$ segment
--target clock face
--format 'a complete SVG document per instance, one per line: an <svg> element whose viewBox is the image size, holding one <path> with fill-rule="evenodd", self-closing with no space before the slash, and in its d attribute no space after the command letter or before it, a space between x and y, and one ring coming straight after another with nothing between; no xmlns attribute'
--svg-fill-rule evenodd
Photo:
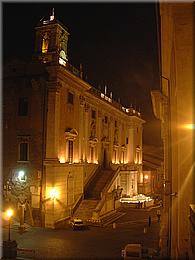
<svg viewBox="0 0 195 260"><path fill-rule="evenodd" d="M67 60L66 54L65 54L64 50L61 50L60 53L60 58L64 59L62 60Z"/></svg>

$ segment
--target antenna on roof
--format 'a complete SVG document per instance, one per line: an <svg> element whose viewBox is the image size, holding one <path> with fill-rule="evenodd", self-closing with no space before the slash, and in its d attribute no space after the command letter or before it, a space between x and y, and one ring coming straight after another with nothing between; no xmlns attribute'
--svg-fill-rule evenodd
<svg viewBox="0 0 195 260"><path fill-rule="evenodd" d="M50 21L54 20L54 7L52 10L52 15L50 17Z"/></svg>

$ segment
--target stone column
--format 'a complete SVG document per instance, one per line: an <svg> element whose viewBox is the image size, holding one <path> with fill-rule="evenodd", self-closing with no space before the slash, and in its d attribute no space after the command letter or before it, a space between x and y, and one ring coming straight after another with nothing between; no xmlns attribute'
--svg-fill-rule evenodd
<svg viewBox="0 0 195 260"><path fill-rule="evenodd" d="M102 115L100 111L98 111L97 120L97 137L98 141L97 146L97 159L99 164L101 164L102 163L101 150L102 149L101 144L102 146L101 137L101 117Z"/></svg>
<svg viewBox="0 0 195 260"><path fill-rule="evenodd" d="M143 151L142 139L143 133L143 128L142 124L139 128L140 137L139 135L140 141L140 156L139 154L140 158L140 162L142 163L143 157L143 153L142 155Z"/></svg>
<svg viewBox="0 0 195 260"><path fill-rule="evenodd" d="M135 130L133 125L132 124L128 130L128 138L127 153L127 159L128 163L134 163L135 147L135 133L134 135Z"/></svg>
<svg viewBox="0 0 195 260"><path fill-rule="evenodd" d="M84 144L83 146L84 132L84 97L82 96L78 97L80 98L80 103L79 118L79 158L80 162L83 162L83 150L84 150L83 148Z"/></svg>
<svg viewBox="0 0 195 260"><path fill-rule="evenodd" d="M59 131L60 111L60 106L59 87L57 86L57 82L53 82L49 84L48 95L48 100L47 109L48 107L47 114L47 124L46 147L46 159L56 159L58 158L59 140Z"/></svg>
<svg viewBox="0 0 195 260"><path fill-rule="evenodd" d="M108 139L109 137L108 141L109 139L108 155L108 160L109 166L112 161L113 149L113 144L112 146L113 142L113 127L114 129L113 123L113 119L111 116L108 121Z"/></svg>
<svg viewBox="0 0 195 260"><path fill-rule="evenodd" d="M89 106L86 102L85 107L85 117L84 132L85 130L84 137L85 135L84 139L85 137L84 146L84 158L87 163L88 159L88 148L89 132L88 134L89 130L89 116L88 114L89 110Z"/></svg>

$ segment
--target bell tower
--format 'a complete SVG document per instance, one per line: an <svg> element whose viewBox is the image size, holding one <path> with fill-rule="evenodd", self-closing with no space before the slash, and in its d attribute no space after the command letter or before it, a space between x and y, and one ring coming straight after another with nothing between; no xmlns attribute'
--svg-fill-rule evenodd
<svg viewBox="0 0 195 260"><path fill-rule="evenodd" d="M34 56L35 58L43 63L47 63L55 65L60 64L64 66L66 66L66 62L68 61L67 54L67 46L68 38L69 34L66 27L56 20L54 13L54 8L52 11L52 15L47 20L41 19L38 24L35 28L36 32L35 33L35 51Z"/></svg>

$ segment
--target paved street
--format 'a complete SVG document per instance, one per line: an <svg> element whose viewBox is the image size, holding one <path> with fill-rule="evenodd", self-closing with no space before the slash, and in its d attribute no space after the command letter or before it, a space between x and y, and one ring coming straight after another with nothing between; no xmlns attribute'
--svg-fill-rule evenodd
<svg viewBox="0 0 195 260"><path fill-rule="evenodd" d="M70 228L55 230L39 228L28 228L26 232L22 234L19 234L16 226L13 226L11 235L17 242L19 248L23 248L34 249L36 258L43 259L87 259L91 258L96 259L121 259L121 251L127 243L141 243L147 247L157 248L158 246L159 223L157 221L155 214L156 210L150 212L140 209L130 209L126 210L127 214L120 219L116 221L116 229L111 225L103 228L101 227L92 227L88 230L82 231L74 231ZM144 227L148 226L148 217L150 214L152 218L152 223L150 228L147 228L147 233L144 234ZM3 228L3 239L7 239L7 229ZM27 255L32 255L29 252Z"/></svg>

